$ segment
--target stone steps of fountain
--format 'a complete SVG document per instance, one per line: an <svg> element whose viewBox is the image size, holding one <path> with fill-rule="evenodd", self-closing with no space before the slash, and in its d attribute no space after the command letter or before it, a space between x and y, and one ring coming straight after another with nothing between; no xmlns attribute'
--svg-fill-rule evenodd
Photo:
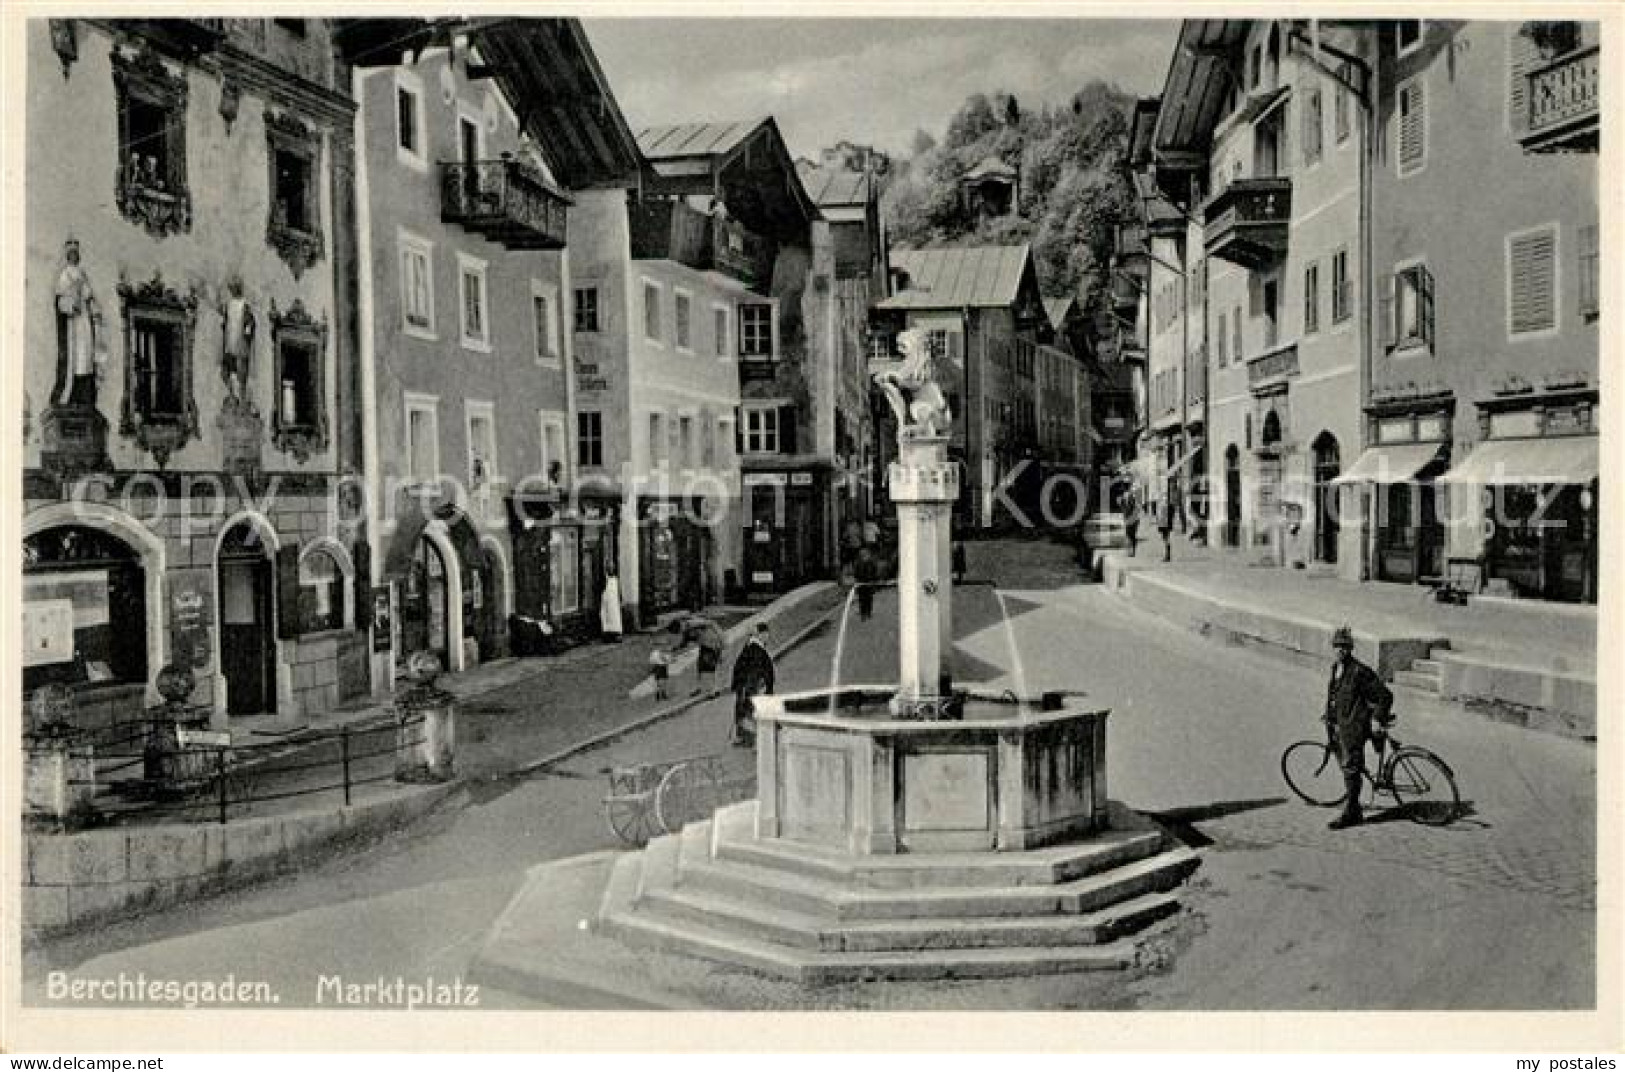
<svg viewBox="0 0 1625 1072"><path fill-rule="evenodd" d="M655 891L637 902L639 912L676 924L697 925L797 949L827 952L896 952L929 950L1088 946L1106 944L1178 911L1178 898L1166 893L1148 894L1088 914L1039 917L1001 917L859 923L834 923L806 914L766 907L679 886Z"/></svg>
<svg viewBox="0 0 1625 1072"><path fill-rule="evenodd" d="M718 926L669 917L637 904L633 895L648 853L630 854L618 861L607 884L596 931L632 945L716 961L806 985L822 985L871 979L912 980L1015 977L1126 968L1134 962L1135 950L1128 942L1064 947L980 948L834 952L797 948L739 931L730 925Z"/></svg>
<svg viewBox="0 0 1625 1072"><path fill-rule="evenodd" d="M1088 875L1043 886L938 886L904 889L868 888L768 866L712 856L710 823L699 823L685 828L678 839L675 884L700 890L729 899L773 907L837 922L954 919L1090 913L1146 894L1169 890L1183 881L1198 863L1196 852L1181 846ZM661 845L651 863L652 871L668 866L670 847Z"/></svg>
<svg viewBox="0 0 1625 1072"><path fill-rule="evenodd" d="M1167 845L1167 837L1157 826L1125 808L1112 805L1110 827L1087 841L1011 853L1007 852L944 853L853 856L819 846L778 839L758 839L755 834L757 801L750 800L718 810L713 820L711 854L716 858L801 874L817 879L871 888L1048 886L1102 872L1153 855Z"/></svg>

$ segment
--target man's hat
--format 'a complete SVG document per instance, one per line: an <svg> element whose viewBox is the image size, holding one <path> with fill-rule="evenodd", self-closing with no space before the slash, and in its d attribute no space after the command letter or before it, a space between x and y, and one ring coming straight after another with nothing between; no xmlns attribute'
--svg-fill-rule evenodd
<svg viewBox="0 0 1625 1072"><path fill-rule="evenodd" d="M1351 629L1345 624L1337 627L1332 636L1331 644L1335 648L1354 648L1354 642Z"/></svg>

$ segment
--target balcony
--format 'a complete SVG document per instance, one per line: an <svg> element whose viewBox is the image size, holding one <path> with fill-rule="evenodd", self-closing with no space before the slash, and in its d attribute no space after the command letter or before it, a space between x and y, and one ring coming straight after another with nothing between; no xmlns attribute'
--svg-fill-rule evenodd
<svg viewBox="0 0 1625 1072"><path fill-rule="evenodd" d="M1209 254L1251 270L1267 268L1280 262L1287 252L1291 211L1291 180L1284 177L1237 179L1211 198L1205 208L1205 244Z"/></svg>
<svg viewBox="0 0 1625 1072"><path fill-rule="evenodd" d="M1288 381L1299 374L1300 369L1296 342L1267 350L1247 361L1249 390L1256 395L1272 394L1284 390Z"/></svg>
<svg viewBox="0 0 1625 1072"><path fill-rule="evenodd" d="M1599 148L1600 53L1598 44L1565 54L1527 73L1528 130L1520 136L1521 145L1529 152L1597 152Z"/></svg>
<svg viewBox="0 0 1625 1072"><path fill-rule="evenodd" d="M443 222L456 223L512 250L562 250L567 244L567 197L551 188L541 173L517 160L506 158L500 160L441 164L441 215Z"/></svg>
<svg viewBox="0 0 1625 1072"><path fill-rule="evenodd" d="M677 200L649 200L633 207L631 214L631 254L634 259L668 259L695 269L716 271L727 275L760 292L771 284L772 248L767 242L734 220L711 216Z"/></svg>

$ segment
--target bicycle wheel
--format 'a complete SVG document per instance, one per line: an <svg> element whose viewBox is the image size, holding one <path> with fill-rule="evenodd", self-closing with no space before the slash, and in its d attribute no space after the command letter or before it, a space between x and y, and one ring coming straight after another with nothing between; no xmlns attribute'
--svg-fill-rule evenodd
<svg viewBox="0 0 1625 1072"><path fill-rule="evenodd" d="M1297 796L1307 803L1322 807L1331 807L1342 803L1346 795L1342 772L1334 750L1322 741L1304 740L1289 746L1282 755L1280 763L1282 774L1288 785Z"/></svg>
<svg viewBox="0 0 1625 1072"><path fill-rule="evenodd" d="M1459 794L1452 773L1443 761L1431 753L1421 749L1407 748L1396 753L1390 765L1389 782L1391 791L1409 818L1425 825L1444 825L1453 820L1460 812Z"/></svg>
<svg viewBox="0 0 1625 1072"><path fill-rule="evenodd" d="M650 792L623 796L611 796L604 798L603 804L606 819L611 830L623 843L634 846L642 846L656 834L661 832L658 826Z"/></svg>

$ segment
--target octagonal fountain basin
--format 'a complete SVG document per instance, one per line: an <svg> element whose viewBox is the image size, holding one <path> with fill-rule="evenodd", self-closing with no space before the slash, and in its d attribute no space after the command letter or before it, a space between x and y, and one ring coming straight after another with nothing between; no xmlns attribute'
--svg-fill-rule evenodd
<svg viewBox="0 0 1625 1072"><path fill-rule="evenodd" d="M1084 707L1057 693L1036 700L967 692L959 719L898 719L888 708L895 686L855 685L757 698L757 837L810 843L857 854L1017 851L1086 837L1106 827L1105 727L1108 710Z"/></svg>

